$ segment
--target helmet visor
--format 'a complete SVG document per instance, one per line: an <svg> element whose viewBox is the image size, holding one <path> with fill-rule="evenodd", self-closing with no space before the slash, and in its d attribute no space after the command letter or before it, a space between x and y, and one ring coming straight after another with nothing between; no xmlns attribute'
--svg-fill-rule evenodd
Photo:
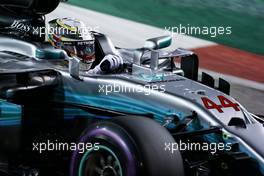
<svg viewBox="0 0 264 176"><path fill-rule="evenodd" d="M73 54L80 58L82 62L89 63L94 61L95 59L95 53L94 40L90 40L86 41L66 41L62 42L62 49L65 49L69 54Z"/></svg>
<svg viewBox="0 0 264 176"><path fill-rule="evenodd" d="M75 46L76 48L77 56L80 58L82 58L83 62L93 62L95 58L95 52L94 41L79 41L81 42L77 42Z"/></svg>

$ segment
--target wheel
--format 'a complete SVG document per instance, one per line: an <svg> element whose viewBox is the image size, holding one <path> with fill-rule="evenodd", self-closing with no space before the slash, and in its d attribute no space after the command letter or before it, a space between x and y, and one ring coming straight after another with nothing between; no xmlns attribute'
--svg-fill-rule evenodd
<svg viewBox="0 0 264 176"><path fill-rule="evenodd" d="M180 176L184 175L183 162L179 151L174 152L173 154L165 150L165 143L174 143L175 141L168 131L154 120L142 117L130 116L122 116L118 117L115 117L108 121L98 122L89 126L81 136L78 143L98 143L97 150L88 150L82 154L78 151L74 151L72 155L70 169L70 176L137 176L141 175L154 176Z"/></svg>

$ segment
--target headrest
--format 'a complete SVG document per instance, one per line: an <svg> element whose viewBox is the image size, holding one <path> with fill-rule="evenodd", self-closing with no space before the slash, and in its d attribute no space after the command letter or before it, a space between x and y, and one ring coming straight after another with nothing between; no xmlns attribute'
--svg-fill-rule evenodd
<svg viewBox="0 0 264 176"><path fill-rule="evenodd" d="M43 15L47 14L53 11L58 5L60 1L61 0L1 0L0 5L1 9L6 9L8 11L14 13L26 15L30 16ZM2 15L2 10L0 11L0 15ZM6 13L4 12L3 12L4 14Z"/></svg>

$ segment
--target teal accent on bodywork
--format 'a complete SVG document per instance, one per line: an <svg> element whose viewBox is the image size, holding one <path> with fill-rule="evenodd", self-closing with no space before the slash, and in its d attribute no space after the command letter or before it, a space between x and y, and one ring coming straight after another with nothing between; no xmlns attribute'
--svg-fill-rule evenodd
<svg viewBox="0 0 264 176"><path fill-rule="evenodd" d="M0 120L0 127L3 126L9 126L20 125L21 124L21 120L19 119L9 119L7 120Z"/></svg>
<svg viewBox="0 0 264 176"><path fill-rule="evenodd" d="M82 158L80 163L78 172L78 176L83 176L83 173L82 173L85 162L88 158L90 153L95 150L94 149L94 148L91 149L85 152L84 156ZM120 176L123 176L121 164L115 153L109 148L105 146L101 145L97 146L99 147L99 151L101 149L108 151L113 157L114 155L114 157L118 164L118 168L119 166L121 173L120 171Z"/></svg>
<svg viewBox="0 0 264 176"><path fill-rule="evenodd" d="M73 119L77 117L95 118L100 119L108 119L111 117L105 116L99 116L88 112L80 109L72 108L64 108L64 119L67 120Z"/></svg>
<svg viewBox="0 0 264 176"><path fill-rule="evenodd" d="M168 37L163 37L163 38L159 40L158 45L159 45L159 49L165 48L170 46L172 42L172 37L170 36L166 36Z"/></svg>
<svg viewBox="0 0 264 176"><path fill-rule="evenodd" d="M53 50L55 49L45 50L37 49L35 55L36 53L36 58L41 59L52 59L50 60L64 59L65 57L64 52L61 50L55 50L57 49Z"/></svg>
<svg viewBox="0 0 264 176"><path fill-rule="evenodd" d="M91 117L91 116L93 117L94 115L83 110L74 108L64 108L64 119L75 119L73 118L83 116L87 117Z"/></svg>
<svg viewBox="0 0 264 176"><path fill-rule="evenodd" d="M21 124L21 119L22 113L21 106L10 103L3 100L0 100L0 126L6 126L17 125Z"/></svg>
<svg viewBox="0 0 264 176"><path fill-rule="evenodd" d="M160 74L155 74L151 75L147 74L141 74L139 75L139 79L141 79L141 80L150 82L151 81L163 81L164 79L164 73L158 73Z"/></svg>
<svg viewBox="0 0 264 176"><path fill-rule="evenodd" d="M163 123L163 119L165 115L166 116L168 110L162 107L159 108L158 105L153 106L153 105L148 104L141 101L138 101L134 99L126 97L119 97L99 95L93 96L81 95L77 95L73 93L69 92L65 92L65 100L66 102L75 103L93 106L96 107L102 107L105 109L122 112L137 114L142 114L146 113L147 114L152 113L155 115L155 119Z"/></svg>

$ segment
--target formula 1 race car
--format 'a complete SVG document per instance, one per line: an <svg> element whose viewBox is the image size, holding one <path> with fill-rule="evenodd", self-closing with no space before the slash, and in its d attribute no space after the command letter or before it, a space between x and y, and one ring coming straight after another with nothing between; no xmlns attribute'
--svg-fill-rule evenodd
<svg viewBox="0 0 264 176"><path fill-rule="evenodd" d="M96 44L96 61L92 67L96 66L105 55L118 52L124 59L124 69L120 72L105 75L89 74L79 69L79 60L68 56L65 51L54 48L32 34L27 39L11 37L3 32L0 37L0 170L1 175L26 175L115 176L171 176L194 175L202 176L213 175L264 175L264 169L264 131L262 118L248 112L245 108L229 95L230 84L221 77L216 87L214 78L204 72L198 79L198 56L192 52L184 49L176 49L170 52L161 49L168 47L171 43L171 36L166 36L148 39L143 48L131 49L115 47L107 36L94 32ZM59 2L52 0L28 0L24 1L13 0L1 3L1 26L6 26L12 24L13 20L23 19L33 25L40 26L45 24L43 16L56 8Z"/></svg>

